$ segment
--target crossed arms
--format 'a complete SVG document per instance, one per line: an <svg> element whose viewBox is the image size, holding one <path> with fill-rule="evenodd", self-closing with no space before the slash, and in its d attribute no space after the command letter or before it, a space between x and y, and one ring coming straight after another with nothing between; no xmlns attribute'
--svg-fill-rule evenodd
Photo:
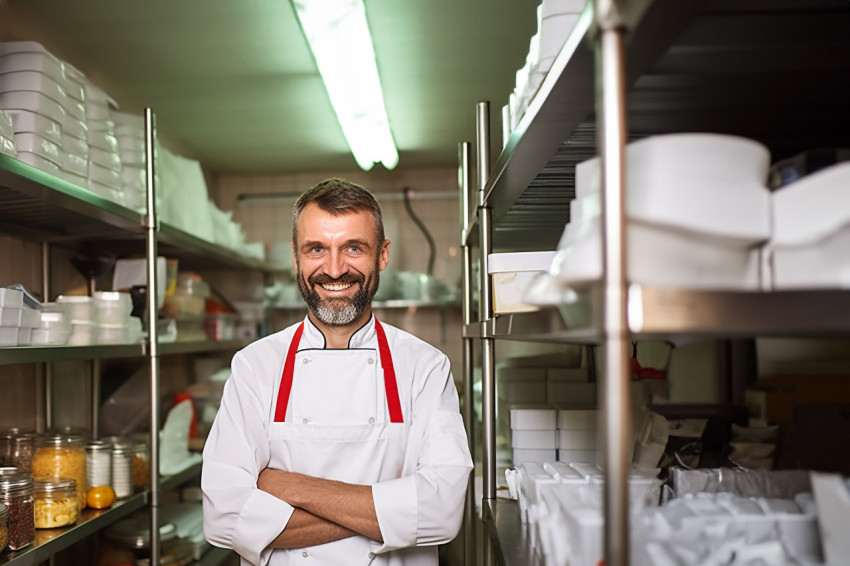
<svg viewBox="0 0 850 566"><path fill-rule="evenodd" d="M383 542L373 499L371 486L351 484L314 477L298 473L266 468L259 476L257 483L259 489L277 497L295 508L284 530L268 546L272 548L297 548L327 543L360 534L379 542Z"/></svg>

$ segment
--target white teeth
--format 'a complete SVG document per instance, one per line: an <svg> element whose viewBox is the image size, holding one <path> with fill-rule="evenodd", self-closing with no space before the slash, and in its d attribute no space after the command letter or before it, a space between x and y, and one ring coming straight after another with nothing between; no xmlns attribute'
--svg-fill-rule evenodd
<svg viewBox="0 0 850 566"><path fill-rule="evenodd" d="M330 291L341 291L351 287L354 283L346 283L342 284L330 284L322 285L323 288Z"/></svg>

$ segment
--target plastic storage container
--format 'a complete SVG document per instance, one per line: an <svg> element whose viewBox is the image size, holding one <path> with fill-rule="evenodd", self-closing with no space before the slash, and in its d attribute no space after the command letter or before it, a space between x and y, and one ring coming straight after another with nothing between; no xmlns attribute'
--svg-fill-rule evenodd
<svg viewBox="0 0 850 566"><path fill-rule="evenodd" d="M86 470L86 462L85 443L82 436L70 434L50 434L38 438L32 462L32 469L33 477L40 479L49 478L67 478L75 480L77 493L81 508L85 508Z"/></svg>
<svg viewBox="0 0 850 566"><path fill-rule="evenodd" d="M129 293L99 291L94 293L94 300L96 320L100 323L121 324L126 324L132 311L133 306L131 297Z"/></svg>
<svg viewBox="0 0 850 566"><path fill-rule="evenodd" d="M112 487L115 493L116 499L125 499L133 495L133 444L126 442L122 443L115 443L112 448Z"/></svg>
<svg viewBox="0 0 850 566"><path fill-rule="evenodd" d="M56 302L60 304L67 305L68 312L72 321L92 321L96 320L95 315L94 299L87 296L75 296L61 295L57 297Z"/></svg>
<svg viewBox="0 0 850 566"><path fill-rule="evenodd" d="M77 494L76 481L68 478L35 479L33 488L34 508L34 526L38 529L44 529L62 527L76 523L81 504Z"/></svg>

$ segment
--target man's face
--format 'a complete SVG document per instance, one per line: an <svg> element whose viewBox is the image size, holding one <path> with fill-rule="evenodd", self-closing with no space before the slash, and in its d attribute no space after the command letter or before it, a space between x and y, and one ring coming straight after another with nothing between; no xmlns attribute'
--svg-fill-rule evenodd
<svg viewBox="0 0 850 566"><path fill-rule="evenodd" d="M362 324L379 283L379 273L388 264L389 240L379 244L377 238L377 229L373 215L368 211L360 211L338 215L322 210L316 203L310 203L302 210L298 217L296 233L297 241L293 243L293 255L299 289L306 302L311 313L322 323L332 326L344 326L352 324Z"/></svg>

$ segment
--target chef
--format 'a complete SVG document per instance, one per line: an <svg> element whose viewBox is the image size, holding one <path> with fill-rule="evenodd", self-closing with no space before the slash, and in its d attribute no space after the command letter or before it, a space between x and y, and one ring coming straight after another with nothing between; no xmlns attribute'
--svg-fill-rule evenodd
<svg viewBox="0 0 850 566"><path fill-rule="evenodd" d="M241 565L375 565L437 566L437 545L451 541L459 531L471 461L449 362L443 353L413 336L376 319L370 305L379 283L379 273L388 265L390 241L385 239L380 207L372 195L361 186L341 179L328 179L305 192L294 205L292 250L298 285L309 309L304 321L259 340L235 355L217 416L205 445L202 478L205 537L214 545L234 549L241 557Z"/></svg>

